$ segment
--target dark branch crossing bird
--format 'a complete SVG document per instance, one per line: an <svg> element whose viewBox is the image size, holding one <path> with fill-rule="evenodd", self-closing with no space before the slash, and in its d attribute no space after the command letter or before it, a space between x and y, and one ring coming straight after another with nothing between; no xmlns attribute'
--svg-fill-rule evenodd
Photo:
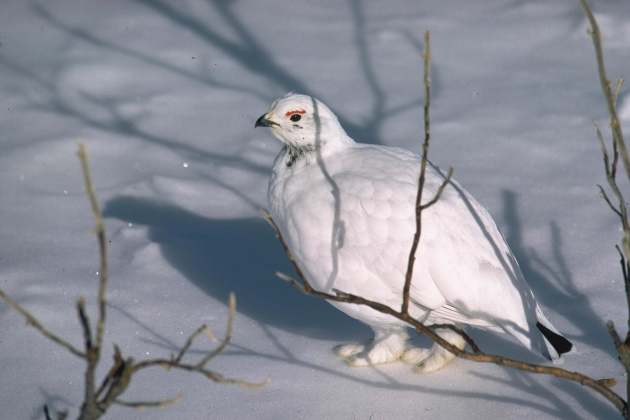
<svg viewBox="0 0 630 420"><path fill-rule="evenodd" d="M290 94L274 102L268 111L256 121L255 126L268 127L284 146L275 160L268 190L270 212L297 263L315 289L330 293L340 290L394 307L401 305L408 258L416 225L415 206L421 157L407 150L391 147L358 143L348 136L331 110L319 100L305 95ZM459 183L450 180L435 204L422 212L422 236L418 247L410 292L409 314L426 325L450 324L460 327L467 325L513 336L525 346L549 359L557 359L572 348L572 344L557 331L541 310L513 255L489 213ZM365 366L401 360L415 365L418 372L432 372L448 364L455 356L437 344L428 349L408 346L407 323L366 306L331 301L338 309L370 326L375 333L372 342L342 344L334 350L352 366ZM423 192L432 198L445 180L445 176L434 164L428 164ZM462 350L466 343L458 333L449 329L438 329L437 334Z"/></svg>

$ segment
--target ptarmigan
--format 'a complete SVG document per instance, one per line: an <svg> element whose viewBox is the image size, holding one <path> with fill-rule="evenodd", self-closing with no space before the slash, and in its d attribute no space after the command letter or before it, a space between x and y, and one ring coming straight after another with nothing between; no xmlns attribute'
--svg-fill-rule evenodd
<svg viewBox="0 0 630 420"><path fill-rule="evenodd" d="M257 120L255 126L269 127L284 146L275 160L268 190L268 197L271 213L296 260L314 288L328 292L338 289L398 308L401 304L406 266L415 226L415 205L420 156L399 148L357 143L347 135L332 111L319 100L305 95L289 94L274 102L266 113ZM471 325L483 329L510 334L530 349L554 360L571 349L572 344L558 333L543 313L525 280L514 257L490 215L469 193L453 181L447 186L438 202L423 213L423 230L418 250L410 295L410 313L426 325L439 324ZM401 321L365 306L332 302L338 309L370 326L374 332L374 340L367 344L349 344L337 346L336 352L352 366L364 366L401 360L418 365L416 371L432 372L446 365L455 356L434 343L432 349L407 348L407 327ZM434 165L428 165L424 197L432 197L445 177ZM447 328L437 332L454 345L464 349L465 343L460 336Z"/></svg>

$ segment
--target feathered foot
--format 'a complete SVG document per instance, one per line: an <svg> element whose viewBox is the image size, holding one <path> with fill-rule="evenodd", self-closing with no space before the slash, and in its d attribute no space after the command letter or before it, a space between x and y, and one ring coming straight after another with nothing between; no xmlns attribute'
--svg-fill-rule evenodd
<svg viewBox="0 0 630 420"><path fill-rule="evenodd" d="M399 360L405 350L405 345L409 335L403 330L375 330L375 337L372 342L366 345L352 343L338 346L334 349L336 354L345 359L346 363L352 367L360 367L380 364L393 362Z"/></svg>
<svg viewBox="0 0 630 420"><path fill-rule="evenodd" d="M434 372L442 368L451 362L456 356L435 342L430 349L418 348L410 348L405 351L401 358L404 362L417 365L413 370L417 373L429 373ZM458 334L449 330L438 330L437 334L444 339L453 345L463 350L467 342Z"/></svg>

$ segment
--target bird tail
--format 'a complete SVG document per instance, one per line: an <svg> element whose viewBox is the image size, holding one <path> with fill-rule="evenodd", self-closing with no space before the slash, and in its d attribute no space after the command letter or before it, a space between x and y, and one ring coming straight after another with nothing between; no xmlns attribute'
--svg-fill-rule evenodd
<svg viewBox="0 0 630 420"><path fill-rule="evenodd" d="M573 348L573 344L556 330L551 323L537 306L536 311L538 322L536 322L536 326L544 338L544 344L551 360L560 358L562 354L567 353Z"/></svg>

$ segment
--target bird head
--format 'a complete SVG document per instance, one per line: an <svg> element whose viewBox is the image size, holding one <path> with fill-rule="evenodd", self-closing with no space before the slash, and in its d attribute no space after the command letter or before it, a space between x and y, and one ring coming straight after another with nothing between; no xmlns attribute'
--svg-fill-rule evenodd
<svg viewBox="0 0 630 420"><path fill-rule="evenodd" d="M276 138L291 148L306 150L318 150L330 144L345 144L351 141L341 126L336 116L325 104L310 96L290 93L285 96L274 101L268 111L256 120L255 127L269 127Z"/></svg>

